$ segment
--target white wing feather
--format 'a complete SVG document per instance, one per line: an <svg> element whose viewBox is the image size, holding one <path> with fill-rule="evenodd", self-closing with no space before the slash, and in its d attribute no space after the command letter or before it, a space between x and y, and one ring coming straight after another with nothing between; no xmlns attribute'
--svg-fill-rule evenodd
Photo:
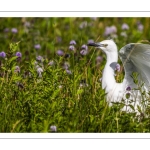
<svg viewBox="0 0 150 150"><path fill-rule="evenodd" d="M123 85L126 85L131 87L132 88L137 88L137 86L133 81L132 74L133 72L137 72L139 74L138 79L139 82L140 80L140 83L144 83L144 85L141 89L142 91L146 91L146 94L143 96L140 90L135 90L131 91L131 99L133 99L134 97L135 102L133 102L135 110L137 110L137 105L140 105L142 109L143 113L145 111L146 105L148 105L147 101L146 100L145 105L141 106L141 104L143 99L143 97L145 101L149 96L148 91L150 91L150 45L146 44L136 43L130 43L132 44L128 44L122 48L121 49L119 52L119 55L122 61L124 67L125 73L125 77L123 83Z"/></svg>
<svg viewBox="0 0 150 150"><path fill-rule="evenodd" d="M145 83L146 88L149 88L150 86L150 45L146 44L137 43L137 44L132 43L125 46L119 51L119 55L123 63L125 71L125 76L124 80L126 80L131 87L135 87L135 84L133 82L133 78L131 76L133 72L137 72L139 75L139 79Z"/></svg>

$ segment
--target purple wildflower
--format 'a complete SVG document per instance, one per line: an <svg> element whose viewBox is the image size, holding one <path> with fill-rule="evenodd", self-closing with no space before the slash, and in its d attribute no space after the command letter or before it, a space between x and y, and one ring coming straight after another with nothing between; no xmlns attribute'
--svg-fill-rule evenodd
<svg viewBox="0 0 150 150"><path fill-rule="evenodd" d="M17 28L12 28L11 31L13 33L17 33L18 32Z"/></svg>
<svg viewBox="0 0 150 150"><path fill-rule="evenodd" d="M93 21L97 20L97 17L91 17L91 20L95 20Z"/></svg>
<svg viewBox="0 0 150 150"><path fill-rule="evenodd" d="M53 66L54 65L54 61L52 59L48 64L49 66Z"/></svg>
<svg viewBox="0 0 150 150"><path fill-rule="evenodd" d="M41 49L41 45L40 44L36 44L35 46L34 44L34 48L38 50Z"/></svg>
<svg viewBox="0 0 150 150"><path fill-rule="evenodd" d="M115 70L117 70L117 72L120 72L120 64L116 64Z"/></svg>
<svg viewBox="0 0 150 150"><path fill-rule="evenodd" d="M138 25L138 30L142 32L144 28L145 27L141 24Z"/></svg>
<svg viewBox="0 0 150 150"><path fill-rule="evenodd" d="M109 28L111 28L111 32L114 33L118 32L117 31L116 25L115 27L114 25Z"/></svg>
<svg viewBox="0 0 150 150"><path fill-rule="evenodd" d="M124 23L122 25L122 30L128 30L129 28L128 24Z"/></svg>
<svg viewBox="0 0 150 150"><path fill-rule="evenodd" d="M22 57L22 53L20 52L16 52L16 56L21 58Z"/></svg>
<svg viewBox="0 0 150 150"><path fill-rule="evenodd" d="M86 26L87 28L87 21L85 21L81 23L79 27L81 29L85 28Z"/></svg>
<svg viewBox="0 0 150 150"><path fill-rule="evenodd" d="M0 57L5 58L6 57L6 53L2 51L1 53L0 51Z"/></svg>
<svg viewBox="0 0 150 150"><path fill-rule="evenodd" d="M137 27L138 31L142 32L144 28L144 27L140 21L137 21Z"/></svg>
<svg viewBox="0 0 150 150"><path fill-rule="evenodd" d="M102 62L103 58L101 56L97 56L96 58L96 62Z"/></svg>
<svg viewBox="0 0 150 150"><path fill-rule="evenodd" d="M105 30L104 35L107 36L113 34L115 34L117 32L117 28L114 26L110 26L112 27L106 27Z"/></svg>
<svg viewBox="0 0 150 150"><path fill-rule="evenodd" d="M38 61L43 62L43 57L41 56L37 56L36 59Z"/></svg>
<svg viewBox="0 0 150 150"><path fill-rule="evenodd" d="M25 22L24 25L26 27L30 27L31 26L30 22Z"/></svg>
<svg viewBox="0 0 150 150"><path fill-rule="evenodd" d="M43 69L40 67L37 68L37 73L39 73L43 72Z"/></svg>
<svg viewBox="0 0 150 150"><path fill-rule="evenodd" d="M94 40L90 39L88 40L88 44L93 43L94 43Z"/></svg>
<svg viewBox="0 0 150 150"><path fill-rule="evenodd" d="M83 49L83 50L80 51L80 54L84 56L88 54L88 51Z"/></svg>
<svg viewBox="0 0 150 150"><path fill-rule="evenodd" d="M69 70L66 70L67 75L68 74L72 74L73 73Z"/></svg>
<svg viewBox="0 0 150 150"><path fill-rule="evenodd" d="M76 41L75 40L71 40L70 43L70 45L76 45Z"/></svg>
<svg viewBox="0 0 150 150"><path fill-rule="evenodd" d="M15 70L14 71L15 73L19 73L20 71L20 67L19 66L15 66Z"/></svg>
<svg viewBox="0 0 150 150"><path fill-rule="evenodd" d="M74 51L75 49L74 45L70 45L69 48L69 50Z"/></svg>
<svg viewBox="0 0 150 150"><path fill-rule="evenodd" d="M56 36L56 40L59 44L60 43L62 42L62 38L58 36L57 38Z"/></svg>
<svg viewBox="0 0 150 150"><path fill-rule="evenodd" d="M55 125L51 125L53 126L50 126L50 130L53 132L56 132L57 131L57 127Z"/></svg>
<svg viewBox="0 0 150 150"><path fill-rule="evenodd" d="M82 51L84 48L84 50L88 50L88 46L84 44L84 45L81 46Z"/></svg>
<svg viewBox="0 0 150 150"><path fill-rule="evenodd" d="M64 54L65 53L61 50L58 50L56 53L58 54L56 55L63 56Z"/></svg>
<svg viewBox="0 0 150 150"><path fill-rule="evenodd" d="M5 32L9 32L9 28L5 28L4 31Z"/></svg>
<svg viewBox="0 0 150 150"><path fill-rule="evenodd" d="M43 69L40 67L38 67L37 70L37 72L40 78L42 77L42 75Z"/></svg>
<svg viewBox="0 0 150 150"><path fill-rule="evenodd" d="M126 91L131 91L131 87L129 85L126 89Z"/></svg>
<svg viewBox="0 0 150 150"><path fill-rule="evenodd" d="M104 35L107 36L111 34L111 28L110 27L106 27L105 30Z"/></svg>
<svg viewBox="0 0 150 150"><path fill-rule="evenodd" d="M66 62L63 64L63 68L66 70L69 69L70 65L68 62Z"/></svg>

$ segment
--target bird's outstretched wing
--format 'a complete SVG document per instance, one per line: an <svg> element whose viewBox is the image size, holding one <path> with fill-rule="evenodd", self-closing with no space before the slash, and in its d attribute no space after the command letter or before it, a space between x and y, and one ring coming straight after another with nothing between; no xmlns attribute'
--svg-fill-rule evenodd
<svg viewBox="0 0 150 150"><path fill-rule="evenodd" d="M122 61L125 71L125 76L124 81L125 79L129 86L133 87L135 85L133 81L133 78L131 77L133 72L137 72L139 75L138 79L143 82L144 82L146 87L149 89L150 85L150 45L148 44L135 43L132 43L128 44L119 50L119 55Z"/></svg>

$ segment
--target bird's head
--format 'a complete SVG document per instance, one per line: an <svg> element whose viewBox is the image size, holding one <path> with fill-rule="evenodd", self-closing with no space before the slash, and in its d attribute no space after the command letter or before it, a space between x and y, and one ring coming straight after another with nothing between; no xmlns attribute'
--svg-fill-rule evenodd
<svg viewBox="0 0 150 150"><path fill-rule="evenodd" d="M104 40L104 41L97 43L89 43L88 46L92 46L102 50L103 51L107 54L107 53L112 52L116 52L117 51L117 47L114 41L112 40Z"/></svg>

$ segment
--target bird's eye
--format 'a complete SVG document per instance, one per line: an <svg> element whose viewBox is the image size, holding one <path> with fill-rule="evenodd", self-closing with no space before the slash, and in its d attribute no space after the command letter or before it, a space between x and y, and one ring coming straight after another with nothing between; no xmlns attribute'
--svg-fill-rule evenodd
<svg viewBox="0 0 150 150"><path fill-rule="evenodd" d="M104 47L107 47L108 45L109 44L104 44Z"/></svg>

